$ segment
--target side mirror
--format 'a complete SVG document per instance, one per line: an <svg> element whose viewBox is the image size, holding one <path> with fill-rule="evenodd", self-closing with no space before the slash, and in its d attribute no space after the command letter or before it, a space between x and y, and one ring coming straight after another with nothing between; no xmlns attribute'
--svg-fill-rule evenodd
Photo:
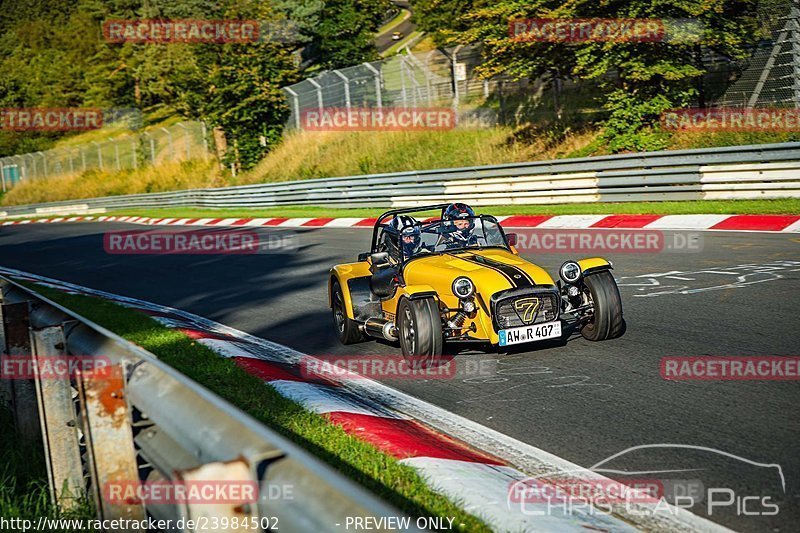
<svg viewBox="0 0 800 533"><path fill-rule="evenodd" d="M356 261L361 262L368 261L366 260L370 257L370 253L368 252L364 252L359 254Z"/></svg>
<svg viewBox="0 0 800 533"><path fill-rule="evenodd" d="M390 264L389 257L389 252L379 252L370 254L370 258L373 268L379 268L391 265Z"/></svg>
<svg viewBox="0 0 800 533"><path fill-rule="evenodd" d="M506 235L507 241L509 246L515 246L517 245L517 241L518 235L515 233L509 233L507 234Z"/></svg>

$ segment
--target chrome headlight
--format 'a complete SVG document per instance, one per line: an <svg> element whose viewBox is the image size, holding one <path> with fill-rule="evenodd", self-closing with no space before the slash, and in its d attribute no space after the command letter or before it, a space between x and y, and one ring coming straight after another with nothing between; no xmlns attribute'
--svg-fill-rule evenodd
<svg viewBox="0 0 800 533"><path fill-rule="evenodd" d="M565 282L569 284L575 283L580 279L582 272L580 265L574 261L565 261L561 266L559 272L561 279Z"/></svg>
<svg viewBox="0 0 800 533"><path fill-rule="evenodd" d="M452 290L455 295L460 298L467 298L471 296L474 292L475 288L473 282L469 278L465 277L459 277L454 280L452 286Z"/></svg>

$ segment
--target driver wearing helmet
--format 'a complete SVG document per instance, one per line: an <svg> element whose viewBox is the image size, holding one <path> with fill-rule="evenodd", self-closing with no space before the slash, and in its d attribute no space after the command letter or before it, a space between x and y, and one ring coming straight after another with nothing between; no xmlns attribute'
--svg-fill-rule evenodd
<svg viewBox="0 0 800 533"><path fill-rule="evenodd" d="M402 255L400 260L411 258L419 249L421 241L421 231L419 223L413 217L405 215L395 215L390 225L392 229L398 233Z"/></svg>
<svg viewBox="0 0 800 533"><path fill-rule="evenodd" d="M447 248L454 248L470 246L477 246L478 240L474 233L475 228L474 211L471 207L463 203L453 203L446 208L442 216L442 222L441 231Z"/></svg>

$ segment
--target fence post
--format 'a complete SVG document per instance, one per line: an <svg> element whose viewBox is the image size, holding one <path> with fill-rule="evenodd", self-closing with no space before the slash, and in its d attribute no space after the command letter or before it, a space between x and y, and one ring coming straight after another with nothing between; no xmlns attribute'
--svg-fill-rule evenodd
<svg viewBox="0 0 800 533"><path fill-rule="evenodd" d="M102 367L98 364L96 369L84 372L79 371L76 379L79 392L78 396L83 420L83 429L96 508L101 519L109 520L118 519L141 520L145 517L142 503L109 501L106 497L111 482L126 485L138 483L139 479L134 445L124 375L128 372L123 370L124 363Z"/></svg>
<svg viewBox="0 0 800 533"><path fill-rule="evenodd" d="M166 133L168 137L168 145L169 147L170 159L174 161L175 157L175 153L174 148L171 132L165 127L159 128Z"/></svg>
<svg viewBox="0 0 800 533"><path fill-rule="evenodd" d="M142 132L142 135L147 137L149 141L151 159L151 163L154 167L155 165L155 153L154 140L152 136L149 132Z"/></svg>
<svg viewBox="0 0 800 533"><path fill-rule="evenodd" d="M370 63L366 62L362 64L369 69L374 75L374 81L376 93L377 107L379 109L383 107L382 102L381 73L374 67Z"/></svg>
<svg viewBox="0 0 800 533"><path fill-rule="evenodd" d="M81 155L82 167L82 171L86 173L87 168L86 161L86 154L84 149L83 148L79 148L79 149Z"/></svg>
<svg viewBox="0 0 800 533"><path fill-rule="evenodd" d="M202 137L204 152L204 159L208 159L209 155L208 142L207 134L208 135L207 127L205 122L201 122L202 132Z"/></svg>
<svg viewBox="0 0 800 533"><path fill-rule="evenodd" d="M459 45L453 49L451 60L452 71L451 72L453 84L453 98L454 120L455 124L458 125L458 112L460 96L459 95L459 91L457 69L457 57L458 53L463 46L464 45Z"/></svg>
<svg viewBox="0 0 800 533"><path fill-rule="evenodd" d="M23 366L30 368L32 363L31 338L29 323L29 301L24 301L19 303L9 304L3 304L2 318L5 331L4 335L7 348L7 355L14 357ZM35 385L33 379L12 379L12 406L16 428L22 439L31 442L36 442L41 438Z"/></svg>
<svg viewBox="0 0 800 533"><path fill-rule="evenodd" d="M99 142L93 141L92 140L91 144L95 144L97 146L98 160L99 168L102 172L103 170L103 166L102 153Z"/></svg>
<svg viewBox="0 0 800 533"><path fill-rule="evenodd" d="M321 85L312 78L307 78L309 82L316 87L317 99L318 106L320 114L320 116L323 112L323 102L322 89Z"/></svg>
<svg viewBox="0 0 800 533"><path fill-rule="evenodd" d="M113 143L115 151L116 167L118 172L119 171L121 170L120 158L119 153L119 145L118 141L114 140L113 138L109 138L109 142Z"/></svg>
<svg viewBox="0 0 800 533"><path fill-rule="evenodd" d="M183 129L184 135L186 154L186 159L187 161L191 159L191 155L190 138L188 133L188 129L184 123L180 122L175 124Z"/></svg>
<svg viewBox="0 0 800 533"><path fill-rule="evenodd" d="M349 80L343 73L338 70L333 70L333 73L339 76L343 80L344 84L345 104L348 111L351 109L351 100L350 93Z"/></svg>
<svg viewBox="0 0 800 533"><path fill-rule="evenodd" d="M294 116L295 126L298 131L301 127L301 121L299 107L299 95L295 91L288 87L283 88L292 96L293 111L292 114ZM205 125L203 122L204 132L204 140L205 138ZM206 150L207 152L207 145Z"/></svg>
<svg viewBox="0 0 800 533"><path fill-rule="evenodd" d="M36 175L38 174L37 169L35 156L32 154L25 154L25 155L30 157L33 164L32 165L33 170L32 170L31 174L31 178Z"/></svg>
<svg viewBox="0 0 800 533"><path fill-rule="evenodd" d="M1 159L0 162L0 181L2 184L2 192L6 193L5 172L5 167ZM3 346L4 345L0 344L0 350L2 350ZM2 299L0 297L0 303L2 303Z"/></svg>
<svg viewBox="0 0 800 533"><path fill-rule="evenodd" d="M47 178L48 173L47 158L45 153L41 151L36 152L36 153L41 155L43 162L43 166L44 178Z"/></svg>
<svg viewBox="0 0 800 533"><path fill-rule="evenodd" d="M399 67L401 83L401 96L404 108L408 108L407 99L407 94L405 74L405 60L403 56L399 54L400 60L400 65Z"/></svg>
<svg viewBox="0 0 800 533"><path fill-rule="evenodd" d="M138 169L137 152L137 147L138 137L134 135L131 139L132 157L132 165L134 170Z"/></svg>
<svg viewBox="0 0 800 533"><path fill-rule="evenodd" d="M69 372L62 375L40 375L35 378L36 392L52 503L63 510L74 508L85 494L85 490L76 415ZM52 360L46 365L44 358L67 358L63 325L59 325L33 330L31 334L36 367L42 369L52 367Z"/></svg>
<svg viewBox="0 0 800 533"><path fill-rule="evenodd" d="M73 152L68 149L67 150L68 157L69 162L70 174L74 174Z"/></svg>

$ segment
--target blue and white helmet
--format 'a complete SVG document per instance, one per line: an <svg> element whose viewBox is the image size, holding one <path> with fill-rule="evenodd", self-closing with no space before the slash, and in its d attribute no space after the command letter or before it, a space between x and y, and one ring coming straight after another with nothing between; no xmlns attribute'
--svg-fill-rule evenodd
<svg viewBox="0 0 800 533"><path fill-rule="evenodd" d="M452 203L444 211L442 217L443 222L450 226L448 233L453 239L467 241L473 236L475 226L475 220L474 222L475 212L471 207L463 203ZM469 221L467 228L459 229L453 227L453 222L461 219Z"/></svg>
<svg viewBox="0 0 800 533"><path fill-rule="evenodd" d="M410 216L406 215L395 215L390 223L390 227L398 233L404 256L405 257L411 257L421 243L421 232L420 225L417 220Z"/></svg>

